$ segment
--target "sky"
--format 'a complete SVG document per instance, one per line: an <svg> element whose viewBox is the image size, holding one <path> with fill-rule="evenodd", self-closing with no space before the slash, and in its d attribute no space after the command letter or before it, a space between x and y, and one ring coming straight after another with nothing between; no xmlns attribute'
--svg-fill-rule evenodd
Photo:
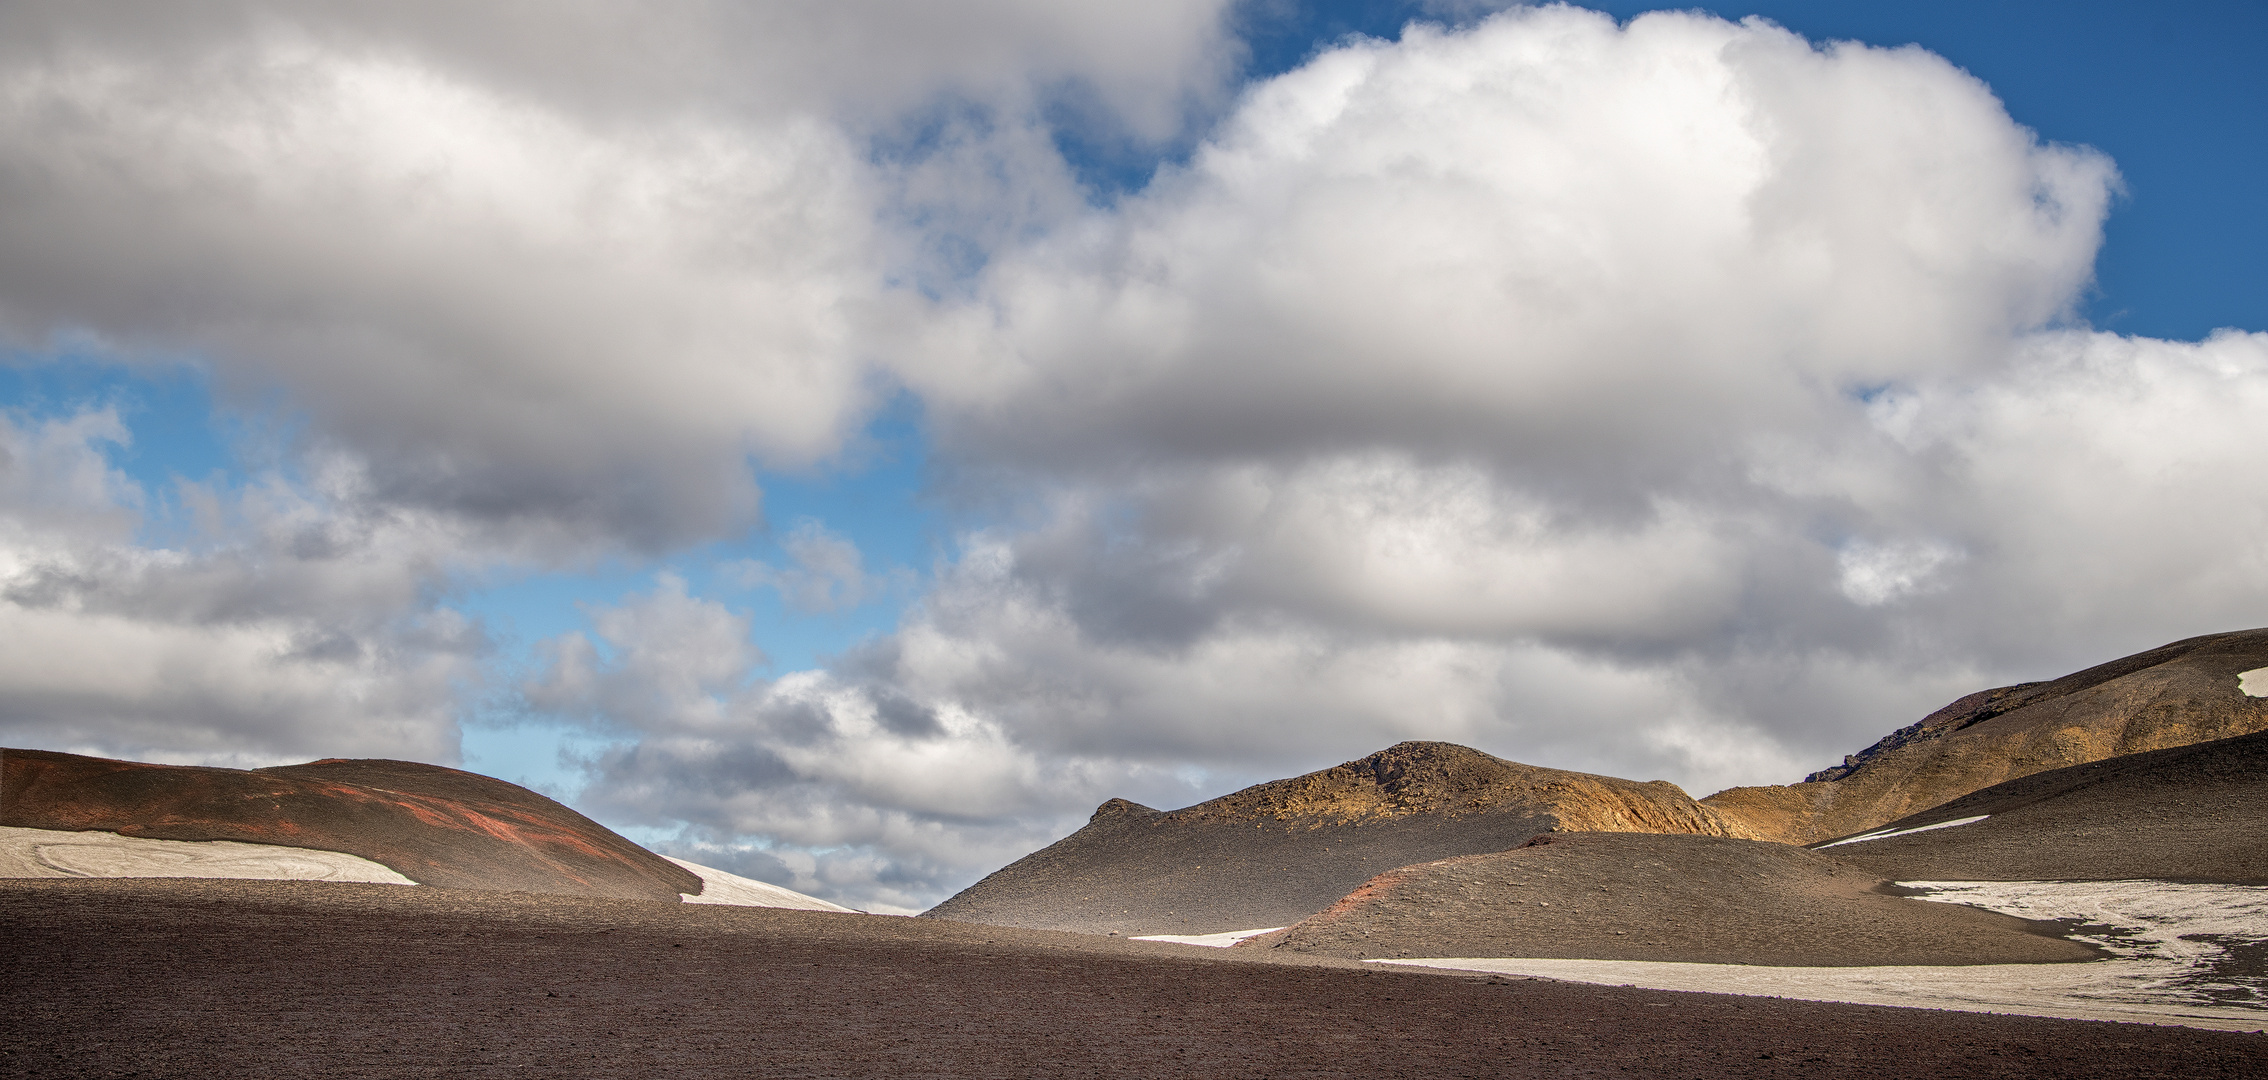
<svg viewBox="0 0 2268 1080"><path fill-rule="evenodd" d="M1417 738L1456 741L1520 762L1715 789L1796 780L1968 691L2059 674L2183 637L2268 624L2268 218L2257 179L2268 165L2268 5L1782 2L1698 9L1271 0L465 3L0 2L0 745L237 768L341 756L457 764L537 787L654 848L872 911L915 912L1078 826L1108 797L1173 808Z"/></svg>

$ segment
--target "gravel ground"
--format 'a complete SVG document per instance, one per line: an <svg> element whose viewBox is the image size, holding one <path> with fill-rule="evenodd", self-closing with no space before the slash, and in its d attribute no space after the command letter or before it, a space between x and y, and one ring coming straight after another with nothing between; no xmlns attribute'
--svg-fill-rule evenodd
<svg viewBox="0 0 2268 1080"><path fill-rule="evenodd" d="M1193 947L915 919L350 884L94 880L1 882L0 1077L193 1076L1271 1077L1536 1076L2254 1077L2268 1075L2268 1036L1376 970L1333 958L1284 963Z"/></svg>

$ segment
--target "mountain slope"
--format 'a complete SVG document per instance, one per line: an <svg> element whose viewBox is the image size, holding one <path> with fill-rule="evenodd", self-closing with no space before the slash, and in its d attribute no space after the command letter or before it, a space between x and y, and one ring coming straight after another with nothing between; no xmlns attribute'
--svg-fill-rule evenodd
<svg viewBox="0 0 2268 1080"><path fill-rule="evenodd" d="M0 827L72 832L98 830L123 836L176 841L234 841L349 854L382 865L420 884L469 889L500 889L565 895L672 901L704 890L701 878L548 798L507 782L453 769L407 762L334 760L256 770L146 764L34 750L0 749Z"/></svg>
<svg viewBox="0 0 2268 1080"><path fill-rule="evenodd" d="M1719 816L1667 782L1646 783L1521 765L1454 744L1410 741L1335 768L1255 786L1179 811L1163 812L1118 799L1101 806L1085 828L1002 869L924 914L931 917L1013 926L1093 932L1198 934L1287 924L1318 912L1379 872L1418 862L1516 847L1539 833L1586 831L1674 832L1716 836L1736 835Z"/></svg>
<svg viewBox="0 0 2268 1080"><path fill-rule="evenodd" d="M2005 781L2046 771L2125 755L2222 739L2268 729L2268 698L2252 697L2240 684L2240 675L2268 667L2268 628L2190 638L2048 681L1993 689L1966 696L1800 784L1729 789L1700 800L1746 834L1800 845L1865 831Z"/></svg>
<svg viewBox="0 0 2268 1080"><path fill-rule="evenodd" d="M1824 851L1838 859L1899 880L2073 880L2158 879L2268 884L2268 731L2229 739L2132 755L2039 773L1999 784L1888 824L1878 831L1896 831L1981 816L1984 820L1902 836L1838 843Z"/></svg>
<svg viewBox="0 0 2268 1080"><path fill-rule="evenodd" d="M2033 923L1968 907L1906 899L1880 892L1883 878L1846 860L1781 844L1703 836L1593 833L1541 835L1520 848L1407 866L1377 876L1323 911L1283 931L1248 940L1236 947L1368 959L1407 957L1534 957L1809 966L2014 963L2087 960L2094 949L2045 934Z"/></svg>

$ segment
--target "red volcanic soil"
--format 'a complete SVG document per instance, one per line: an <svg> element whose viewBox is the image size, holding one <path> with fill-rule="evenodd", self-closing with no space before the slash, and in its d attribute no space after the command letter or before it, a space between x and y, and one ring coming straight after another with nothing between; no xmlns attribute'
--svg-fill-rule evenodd
<svg viewBox="0 0 2268 1080"><path fill-rule="evenodd" d="M2256 1077L2268 1075L2268 1036L2177 1028L1871 1007L1360 968L1346 960L1284 965L1187 947L921 919L325 883L146 880L1 881L0 1077L190 1076L207 1077L1144 1077L1820 1077Z"/></svg>
<svg viewBox="0 0 2268 1080"><path fill-rule="evenodd" d="M378 862L426 886L671 901L703 891L699 878L551 799L504 781L443 767L401 761L336 759L254 770L146 764L34 750L0 749L0 826L72 831L102 830L135 837L185 841L230 840L343 852Z"/></svg>

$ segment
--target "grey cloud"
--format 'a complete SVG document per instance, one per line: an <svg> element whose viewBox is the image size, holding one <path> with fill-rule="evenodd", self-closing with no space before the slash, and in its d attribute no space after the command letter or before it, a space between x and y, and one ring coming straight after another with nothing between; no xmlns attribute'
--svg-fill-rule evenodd
<svg viewBox="0 0 2268 1080"><path fill-rule="evenodd" d="M866 572L863 556L855 544L811 519L799 523L781 543L794 565L780 568L754 559L731 566L732 576L745 585L775 588L790 608L807 613L825 613L852 609L880 599L890 591L910 584L910 574L902 571L877 575Z"/></svg>
<svg viewBox="0 0 2268 1080"><path fill-rule="evenodd" d="M451 530L412 520L359 523L312 557L296 542L309 518L353 521L354 515L276 480L230 496L192 490L222 521L196 548L150 548L136 539L146 493L108 464L103 448L115 439L113 417L97 412L40 421L0 419L0 440L11 464L0 477L0 631L11 645L0 653L0 742L174 762L255 765L325 756L384 756L455 760L457 696L479 686L490 647L482 627L433 601L463 558L478 562Z"/></svg>
<svg viewBox="0 0 2268 1080"><path fill-rule="evenodd" d="M1083 82L1140 138L1166 138L1228 72L1219 0L1085 6L1011 0L957 7L879 1L769 5L309 4L10 5L0 22L0 322L0 330L28 347L74 332L130 362L199 355L236 402L279 402L307 419L305 452L347 458L371 502L455 516L566 560L621 545L649 554L752 526L760 503L751 467L828 461L859 426L884 380L872 361L919 303L902 283L925 278L921 240L884 233L948 211L980 239L1001 207L1051 185L1058 207L1073 190L1037 119L1048 85ZM872 149L943 93L1001 120L965 158L943 146L887 161ZM1006 192L989 166L1022 161Z"/></svg>

